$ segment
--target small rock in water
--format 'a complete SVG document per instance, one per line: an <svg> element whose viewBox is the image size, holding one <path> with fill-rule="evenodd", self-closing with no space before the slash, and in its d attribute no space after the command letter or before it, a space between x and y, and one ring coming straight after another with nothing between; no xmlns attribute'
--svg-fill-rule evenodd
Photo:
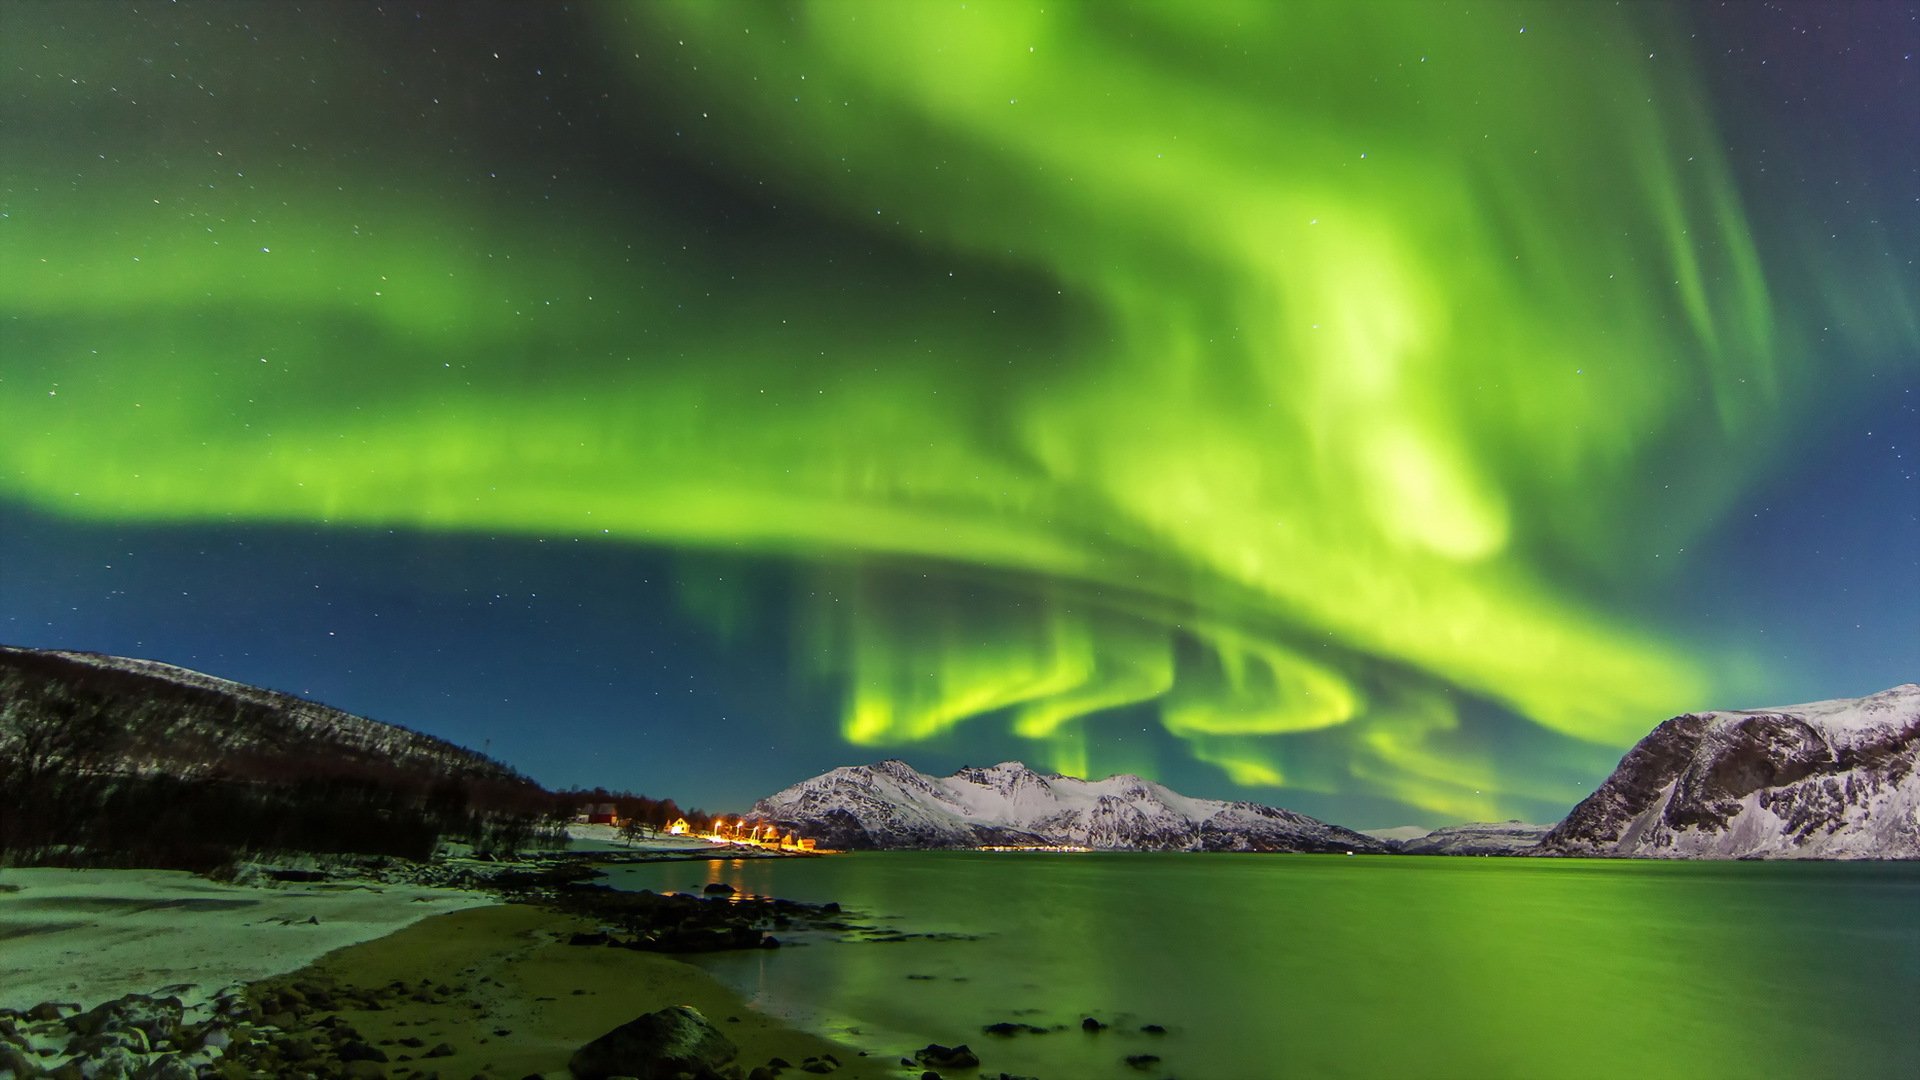
<svg viewBox="0 0 1920 1080"><path fill-rule="evenodd" d="M918 1064L935 1068L963 1069L979 1067L979 1060L966 1044L950 1047L937 1044L931 1044L915 1053L915 1060Z"/></svg>
<svg viewBox="0 0 1920 1080"><path fill-rule="evenodd" d="M736 890L731 886L722 882L713 882L707 884L702 890L705 895L730 896L735 895Z"/></svg>
<svg viewBox="0 0 1920 1080"><path fill-rule="evenodd" d="M1142 1071L1151 1069L1161 1062L1161 1058L1151 1054L1135 1054L1126 1056L1125 1061L1129 1066Z"/></svg>
<svg viewBox="0 0 1920 1080"><path fill-rule="evenodd" d="M1163 1035L1167 1033L1167 1029L1163 1026L1158 1024L1148 1024L1141 1027L1143 1033L1155 1035Z"/></svg>
<svg viewBox="0 0 1920 1080"><path fill-rule="evenodd" d="M1085 1017L1081 1023L1082 1030L1089 1032L1098 1032L1106 1029L1108 1025L1092 1017Z"/></svg>

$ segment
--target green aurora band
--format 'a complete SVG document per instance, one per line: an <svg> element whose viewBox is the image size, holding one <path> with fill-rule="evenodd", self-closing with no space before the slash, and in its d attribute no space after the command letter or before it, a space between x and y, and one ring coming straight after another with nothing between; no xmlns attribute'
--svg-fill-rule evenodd
<svg viewBox="0 0 1920 1080"><path fill-rule="evenodd" d="M18 6L4 53L13 148L4 158L0 496L79 519L280 522L607 537L786 566L803 666L846 689L841 735L861 747L907 747L976 723L1000 724L1063 772L1154 768L1099 737L1111 717L1148 715L1238 785L1373 795L1456 818L1497 818L1526 800L1563 802L1656 719L1706 702L1745 662L1737 645L1670 641L1621 597L1646 596L1653 552L1685 548L1776 462L1742 433L1793 425L1917 341L1913 272L1870 236L1814 260L1807 237L1756 234L1678 32L1652 5L1052 3L635 4L592 9L609 46L610 123L632 102L634 139L673 139L675 161L766 202L752 226L703 228L661 200L543 201L536 162L502 179L473 118L410 101L341 130L338 101L377 76L375 60L317 34L312 82L283 88L272 65L183 24L186 54L219 58L183 79L104 7ZM1513 770L1462 731L1466 699L1523 717L1567 769ZM18 43L50 38L72 52L31 63L73 81L29 78ZM721 593L688 600L724 623L757 598Z"/></svg>

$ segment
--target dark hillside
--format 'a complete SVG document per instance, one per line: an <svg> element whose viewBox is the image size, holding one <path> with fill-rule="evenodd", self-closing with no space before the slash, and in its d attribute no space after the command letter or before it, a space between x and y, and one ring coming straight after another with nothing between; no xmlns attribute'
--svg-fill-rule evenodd
<svg viewBox="0 0 1920 1080"><path fill-rule="evenodd" d="M18 862L97 862L201 867L222 861L238 851L289 850L426 856L442 835L511 846L557 808L553 797L528 778L498 762L449 742L286 695L154 662L106 656L0 647L0 858Z"/></svg>

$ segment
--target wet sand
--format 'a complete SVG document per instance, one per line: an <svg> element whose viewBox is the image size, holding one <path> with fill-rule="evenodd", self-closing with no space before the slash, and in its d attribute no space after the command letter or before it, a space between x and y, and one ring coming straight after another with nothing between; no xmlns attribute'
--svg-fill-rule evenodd
<svg viewBox="0 0 1920 1080"><path fill-rule="evenodd" d="M340 949L305 969L268 981L267 988L316 979L354 987L384 987L396 981L414 989L384 1009L339 1011L365 1039L391 1056L390 1076L406 1076L409 1069L449 1077L519 1078L534 1074L565 1080L569 1056L581 1045L646 1012L678 1004L694 1005L741 1050L736 1063L748 1071L776 1056L797 1066L808 1057L831 1054L841 1062L835 1077L898 1077L898 1059L860 1058L855 1051L749 1011L740 998L704 972L671 957L618 948L568 945L573 931L596 929L590 921L511 903L444 914L423 920L384 938ZM465 989L442 995L417 990L423 982ZM423 1060L424 1051L445 1043L453 1054Z"/></svg>

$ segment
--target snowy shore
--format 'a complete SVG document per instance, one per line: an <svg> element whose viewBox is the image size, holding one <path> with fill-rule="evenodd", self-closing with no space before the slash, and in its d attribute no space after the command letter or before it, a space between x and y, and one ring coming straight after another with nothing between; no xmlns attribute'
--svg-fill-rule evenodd
<svg viewBox="0 0 1920 1080"><path fill-rule="evenodd" d="M177 1080L232 1076L341 1074L350 1058L358 1075L394 1075L378 1062L408 1062L423 1036L400 1029L412 1024L433 1034L435 1066L565 1077L570 1052L641 1013L692 1002L726 1021L726 1034L747 1062L845 1054L845 1076L880 1075L845 1048L758 1015L704 974L680 961L630 948L579 949L572 941L606 929L590 912L557 901L597 863L783 857L780 853L678 837L625 837L610 827L574 825L554 848L502 862L457 849L429 863L353 856L299 856L236 868L236 882L160 870L0 868L0 1079L44 1076L53 1068ZM724 901L701 926L717 935L769 916L736 912ZM689 930L689 947L716 948Z"/></svg>
<svg viewBox="0 0 1920 1080"><path fill-rule="evenodd" d="M290 883L267 887L223 884L178 871L4 868L0 876L0 1008L23 1009L51 1000L89 1005L128 993L168 994L191 1006L209 1001L224 988L296 970L339 948L381 938L426 917L499 902L483 892L361 882Z"/></svg>

